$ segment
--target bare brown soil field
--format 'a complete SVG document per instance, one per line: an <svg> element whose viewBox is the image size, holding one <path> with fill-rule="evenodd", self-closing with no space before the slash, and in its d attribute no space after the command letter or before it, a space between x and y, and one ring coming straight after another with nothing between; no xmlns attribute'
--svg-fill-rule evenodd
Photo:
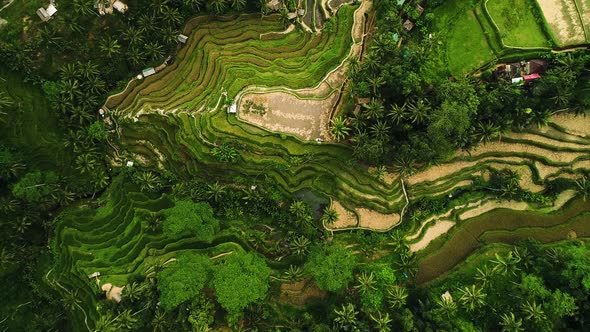
<svg viewBox="0 0 590 332"><path fill-rule="evenodd" d="M241 119L263 127L272 131L296 135L305 140L313 140L317 138L324 140L329 139L328 128L328 123L331 110L338 98L338 93L332 93L327 99L301 99L292 94L285 92L270 92L262 94L250 94L245 96L242 100L242 105L249 101L265 107L266 111L265 115L255 114L252 112L246 113L243 106L239 111Z"/></svg>
<svg viewBox="0 0 590 332"><path fill-rule="evenodd" d="M338 215L338 219L331 225L326 225L327 228L335 230L338 229L352 227L356 227L358 223L356 215L352 212L343 207L339 202L333 200L331 207L336 211Z"/></svg>
<svg viewBox="0 0 590 332"><path fill-rule="evenodd" d="M365 228L374 229L372 230L382 231L390 229L400 222L400 215L396 213L392 214L383 214L369 209L363 208L359 208L355 210L359 216L359 226Z"/></svg>
<svg viewBox="0 0 590 332"><path fill-rule="evenodd" d="M585 39L584 29L582 23L579 18L574 0L537 0L548 24L558 42L562 46L574 45L584 43Z"/></svg>
<svg viewBox="0 0 590 332"><path fill-rule="evenodd" d="M423 237L417 242L410 245L410 251L415 252L423 249L432 241L442 235L448 232L455 224L455 222L447 220L439 220L434 225L429 227L426 231Z"/></svg>

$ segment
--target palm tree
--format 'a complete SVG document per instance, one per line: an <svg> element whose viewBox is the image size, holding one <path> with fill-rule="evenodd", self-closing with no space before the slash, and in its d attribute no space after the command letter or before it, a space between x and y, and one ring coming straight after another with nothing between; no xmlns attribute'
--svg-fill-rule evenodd
<svg viewBox="0 0 590 332"><path fill-rule="evenodd" d="M368 82L371 87L373 96L377 96L378 89L386 83L384 78L380 76L374 76L370 78L369 77Z"/></svg>
<svg viewBox="0 0 590 332"><path fill-rule="evenodd" d="M139 25L141 31L145 33L149 33L154 32L157 26L158 26L158 22L156 18L153 14L149 14L145 13L138 17L138 27Z"/></svg>
<svg viewBox="0 0 590 332"><path fill-rule="evenodd" d="M98 76L93 76L88 78L84 81L83 85L87 90L88 91L93 94L101 94L105 92L107 88L106 83L103 79Z"/></svg>
<svg viewBox="0 0 590 332"><path fill-rule="evenodd" d="M139 182L141 191L154 192L160 190L162 185L160 180L158 176L154 173L150 171L141 172L136 174L137 182Z"/></svg>
<svg viewBox="0 0 590 332"><path fill-rule="evenodd" d="M179 11L175 8L174 8L166 6L162 8L161 15L163 20L167 25L172 26L179 26L182 21L182 17Z"/></svg>
<svg viewBox="0 0 590 332"><path fill-rule="evenodd" d="M515 265L520 261L514 257L512 252L509 252L506 258L502 257L497 252L495 255L495 260L490 260L494 265L494 271L503 275L511 274L515 276L518 269L519 268Z"/></svg>
<svg viewBox="0 0 590 332"><path fill-rule="evenodd" d="M202 0L183 0L183 5L191 10L200 11L204 1Z"/></svg>
<svg viewBox="0 0 590 332"><path fill-rule="evenodd" d="M127 56L127 58L130 64L135 67L140 67L145 61L145 56L140 48L135 46L133 46L128 49Z"/></svg>
<svg viewBox="0 0 590 332"><path fill-rule="evenodd" d="M110 37L103 38L99 43L99 50L105 54L106 54L107 58L111 58L119 54L121 50L121 46L118 41L118 40L113 38L109 36Z"/></svg>
<svg viewBox="0 0 590 332"><path fill-rule="evenodd" d="M490 268L487 264L482 267L484 268L477 268L477 270L475 278L477 281L481 283L482 287L484 287L488 285L491 281L495 273L495 270Z"/></svg>
<svg viewBox="0 0 590 332"><path fill-rule="evenodd" d="M291 204L289 209L292 214L294 215L299 219L301 219L306 216L310 214L310 210L308 205L305 202L297 200L298 201L295 201Z"/></svg>
<svg viewBox="0 0 590 332"><path fill-rule="evenodd" d="M527 300L522 306L522 310L525 316L524 316L526 320L535 322L536 323L540 323L546 320L547 317L541 305L537 304L535 301L531 302Z"/></svg>
<svg viewBox="0 0 590 332"><path fill-rule="evenodd" d="M219 15L225 11L227 7L227 0L212 0L208 2L207 1L207 6L211 8L215 14Z"/></svg>
<svg viewBox="0 0 590 332"><path fill-rule="evenodd" d="M78 296L78 295L77 291L69 291L64 294L63 300L62 298L62 303L67 311L70 312L74 311L79 305L81 303L81 299Z"/></svg>
<svg viewBox="0 0 590 332"><path fill-rule="evenodd" d="M551 112L547 110L543 110L539 111L533 112L533 118L532 120L534 124L536 124L538 128L540 128L548 125L550 117L553 116Z"/></svg>
<svg viewBox="0 0 590 332"><path fill-rule="evenodd" d="M100 72L99 71L98 65L90 61L82 63L77 62L77 64L79 72L84 78L88 79L95 76L98 76Z"/></svg>
<svg viewBox="0 0 590 332"><path fill-rule="evenodd" d="M376 324L377 331L382 332L387 332L391 331L390 324L393 320L389 317L389 313L385 313L385 315L382 314L381 311L377 311L377 317L370 313L370 317Z"/></svg>
<svg viewBox="0 0 590 332"><path fill-rule="evenodd" d="M407 277L412 278L414 277L417 272L416 258L413 252L407 251L403 251L400 256L400 260L397 264L402 273L404 273Z"/></svg>
<svg viewBox="0 0 590 332"><path fill-rule="evenodd" d="M349 303L342 306L340 310L336 309L334 311L336 315L334 322L337 327L342 331L355 331L356 329L358 312L355 308L353 304Z"/></svg>
<svg viewBox="0 0 590 332"><path fill-rule="evenodd" d="M404 102L402 105L393 104L390 109L388 115L394 124L398 124L402 122L408 117L407 105L408 104Z"/></svg>
<svg viewBox="0 0 590 332"><path fill-rule="evenodd" d="M150 8L159 13L161 13L167 9L165 8L169 8L169 0L152 0L150 3Z"/></svg>
<svg viewBox="0 0 590 332"><path fill-rule="evenodd" d="M137 45L142 43L143 42L144 34L144 30L135 26L131 25L126 28L126 29L122 31L121 35L123 39L123 40L127 41L130 45Z"/></svg>
<svg viewBox="0 0 590 332"><path fill-rule="evenodd" d="M64 81L72 80L73 81L78 79L80 74L79 70L76 65L77 64L71 63L70 63L63 65L60 69L60 78Z"/></svg>
<svg viewBox="0 0 590 332"><path fill-rule="evenodd" d="M96 166L97 162L95 155L94 155L90 153L85 153L77 156L75 161L76 167L82 174L91 174Z"/></svg>
<svg viewBox="0 0 590 332"><path fill-rule="evenodd" d="M382 101L377 99L372 99L368 104L364 105L365 110L364 114L366 118L371 119L379 119L383 117L384 111L384 107Z"/></svg>
<svg viewBox="0 0 590 332"><path fill-rule="evenodd" d="M309 251L309 247L311 244L311 242L307 237L303 236L297 236L290 244L290 248L293 253L298 256L302 256L306 255Z"/></svg>
<svg viewBox="0 0 590 332"><path fill-rule="evenodd" d="M406 288L397 285L393 285L387 288L387 298L389 306L394 311L401 308L406 305L407 298L409 294Z"/></svg>
<svg viewBox="0 0 590 332"><path fill-rule="evenodd" d="M286 270L284 274L285 278L291 282L294 282L302 279L303 277L303 271L300 267L292 265L290 265L287 271Z"/></svg>
<svg viewBox="0 0 590 332"><path fill-rule="evenodd" d="M379 139L382 140L388 137L390 128L385 121L377 120L377 122L371 126L371 131L374 136Z"/></svg>
<svg viewBox="0 0 590 332"><path fill-rule="evenodd" d="M415 172L414 161L410 157L406 156L402 156L397 158L396 159L392 167L394 171L394 172L398 173L402 177L407 177L411 175Z"/></svg>
<svg viewBox="0 0 590 332"><path fill-rule="evenodd" d="M89 16L95 14L95 13L92 8L93 8L93 2L90 0L73 0L72 5L73 3L73 12L78 15L82 16L87 15Z"/></svg>
<svg viewBox="0 0 590 332"><path fill-rule="evenodd" d="M500 137L501 134L500 127L490 122L479 122L475 128L475 132L474 134L477 140L482 143L487 143L491 141L496 138Z"/></svg>
<svg viewBox="0 0 590 332"><path fill-rule="evenodd" d="M577 193L582 196L582 197L585 202L589 196L590 198L590 181L589 176L585 175L580 178L580 179L576 180L576 185Z"/></svg>
<svg viewBox="0 0 590 332"><path fill-rule="evenodd" d="M323 214L321 218L322 223L327 224L325 225L330 225L336 221L337 220L339 216L337 212L334 208L328 207L326 207L323 212Z"/></svg>
<svg viewBox="0 0 590 332"><path fill-rule="evenodd" d="M446 314L449 319L456 314L457 306L449 292L445 292L447 293L442 294L440 298L441 299L436 299L436 302L442 312Z"/></svg>
<svg viewBox="0 0 590 332"><path fill-rule="evenodd" d="M16 232L21 233L19 234L24 234L29 227L30 227L32 223L29 218L30 217L24 216L16 218L15 223L13 226Z"/></svg>
<svg viewBox="0 0 590 332"><path fill-rule="evenodd" d="M164 220L163 216L159 213L155 212L149 212L145 218L146 223L149 229L153 232L154 232L158 231Z"/></svg>
<svg viewBox="0 0 590 332"><path fill-rule="evenodd" d="M152 321L152 325L154 332L158 331L163 332L165 331L166 319L166 313L165 311L161 309L157 309L155 313Z"/></svg>
<svg viewBox="0 0 590 332"><path fill-rule="evenodd" d="M410 118L412 121L412 123L421 124L425 122L428 118L428 116L431 110L431 107L428 101L423 99L418 99L420 100L409 102L408 107L410 114Z"/></svg>
<svg viewBox="0 0 590 332"><path fill-rule="evenodd" d="M394 251L397 251L403 248L407 250L407 246L405 238L405 236L401 231L395 230L397 231L393 231L390 235L391 242L387 243L390 245L394 248Z"/></svg>
<svg viewBox="0 0 590 332"><path fill-rule="evenodd" d="M135 282L130 283L132 284L127 284L123 289L122 295L123 299L123 301L135 302L141 299L142 296L146 289L146 284L139 284Z"/></svg>
<svg viewBox="0 0 590 332"><path fill-rule="evenodd" d="M360 294L365 294L371 291L376 289L377 282L373 273L371 271L368 275L366 272L362 272L361 274L357 276L357 280L358 284L353 287L358 290Z"/></svg>
<svg viewBox="0 0 590 332"><path fill-rule="evenodd" d="M478 308L483 306L485 303L486 294L484 293L482 288L478 287L475 284L470 286L466 286L459 289L462 294L459 300L467 309L469 311L473 311Z"/></svg>
<svg viewBox="0 0 590 332"><path fill-rule="evenodd" d="M144 47L146 56L152 61L155 61L162 58L165 54L163 46L157 42L153 41L155 42L152 42L146 43Z"/></svg>
<svg viewBox="0 0 590 332"><path fill-rule="evenodd" d="M6 248L2 248L2 249L0 252L0 266L7 266L12 263L14 262L14 254L10 253Z"/></svg>
<svg viewBox="0 0 590 332"><path fill-rule="evenodd" d="M207 187L206 193L208 197L208 199L218 202L222 199L226 192L226 189L224 185L219 184L219 182L214 182L216 183L209 184Z"/></svg>
<svg viewBox="0 0 590 332"><path fill-rule="evenodd" d="M91 332L111 332L117 330L110 324L113 324L114 320L111 313L109 312L104 313L106 314L101 314L99 319L96 323L94 328Z"/></svg>
<svg viewBox="0 0 590 332"><path fill-rule="evenodd" d="M117 318L116 321L118 327L123 329L124 330L133 330L138 320L138 318L134 317L131 312L131 309L126 309L126 310L120 313Z"/></svg>
<svg viewBox="0 0 590 332"><path fill-rule="evenodd" d="M232 8L237 11L240 12L245 8L246 4L246 0L232 0L231 5Z"/></svg>
<svg viewBox="0 0 590 332"><path fill-rule="evenodd" d="M176 42L178 34L180 33L178 30L171 26L161 29L160 33L161 37L165 44L172 44Z"/></svg>
<svg viewBox="0 0 590 332"><path fill-rule="evenodd" d="M524 331L523 327L522 326L522 319L517 319L514 314L515 313L510 312L509 314L502 314L500 324L502 328L501 329L502 332L517 332Z"/></svg>
<svg viewBox="0 0 590 332"><path fill-rule="evenodd" d="M350 128L342 117L336 117L331 120L331 124L330 131L337 141L339 141L345 139L348 135L350 131Z"/></svg>

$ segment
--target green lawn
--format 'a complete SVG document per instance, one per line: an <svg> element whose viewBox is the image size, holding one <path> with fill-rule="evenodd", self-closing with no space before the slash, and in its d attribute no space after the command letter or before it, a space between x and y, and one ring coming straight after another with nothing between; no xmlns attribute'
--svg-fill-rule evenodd
<svg viewBox="0 0 590 332"><path fill-rule="evenodd" d="M537 10L531 0L489 0L487 3L487 9L500 30L502 39L505 45L509 46L524 47L549 47L548 39L541 26L536 20L534 14Z"/></svg>

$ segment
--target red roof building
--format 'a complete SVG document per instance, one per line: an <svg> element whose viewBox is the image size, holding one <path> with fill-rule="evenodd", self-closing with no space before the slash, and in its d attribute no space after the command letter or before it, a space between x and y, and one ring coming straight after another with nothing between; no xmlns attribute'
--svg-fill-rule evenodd
<svg viewBox="0 0 590 332"><path fill-rule="evenodd" d="M523 76L524 80L528 82L529 81L530 81L541 78L541 76L537 73L533 73L535 74L525 75Z"/></svg>

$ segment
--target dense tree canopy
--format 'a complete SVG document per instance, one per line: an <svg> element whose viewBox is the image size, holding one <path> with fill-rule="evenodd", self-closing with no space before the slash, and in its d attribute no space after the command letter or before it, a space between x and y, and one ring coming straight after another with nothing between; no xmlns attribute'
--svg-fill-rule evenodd
<svg viewBox="0 0 590 332"><path fill-rule="evenodd" d="M230 316L236 317L251 303L261 300L266 296L269 286L270 269L266 264L263 258L254 253L232 253L219 259L221 261L215 265L213 275L213 287L218 300L222 307L227 310Z"/></svg>
<svg viewBox="0 0 590 332"><path fill-rule="evenodd" d="M312 276L321 289L335 292L340 291L346 287L353 279L353 270L356 260L351 251L340 244L332 244L334 245L318 246L313 248L305 265L305 272Z"/></svg>
<svg viewBox="0 0 590 332"><path fill-rule="evenodd" d="M165 220L163 224L163 230L165 234L173 238L189 235L194 237L199 240L210 242L217 231L219 227L218 220L214 217L212 208L206 203L194 203L190 201L177 201L174 207L168 209L164 212L165 216Z"/></svg>
<svg viewBox="0 0 590 332"><path fill-rule="evenodd" d="M184 254L177 257L176 261L170 263L157 275L158 283L158 288L160 292L160 301L163 309L170 311L182 303L195 297L203 288L208 280L211 267L211 260L206 256L195 254Z"/></svg>

